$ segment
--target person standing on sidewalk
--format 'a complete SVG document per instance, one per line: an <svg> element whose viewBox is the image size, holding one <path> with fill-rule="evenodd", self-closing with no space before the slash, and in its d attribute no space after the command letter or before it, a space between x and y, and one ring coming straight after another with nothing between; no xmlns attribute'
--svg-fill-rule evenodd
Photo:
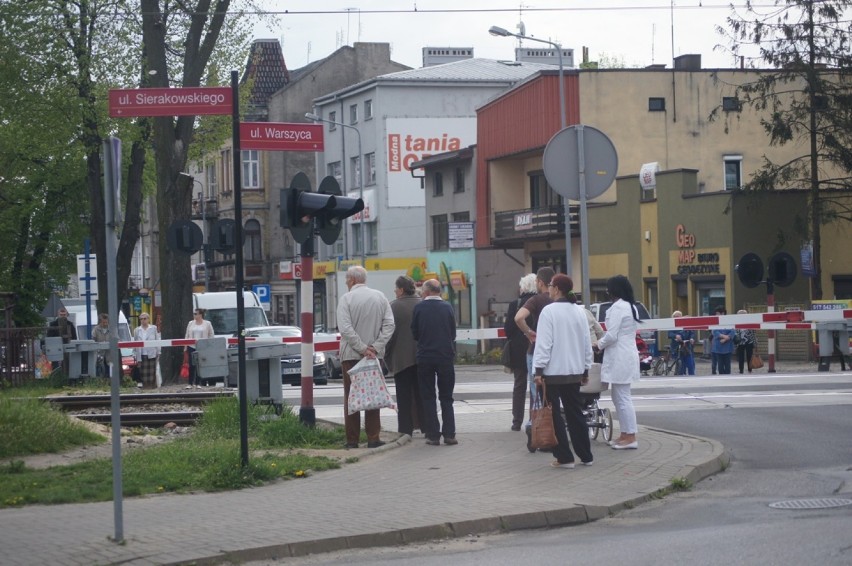
<svg viewBox="0 0 852 566"><path fill-rule="evenodd" d="M757 340L754 330L750 329L736 329L735 334L734 341L736 345L736 351L739 369L739 373L743 375L744 367L747 367L748 373L752 372L751 360ZM748 311L741 309L736 314L748 314Z"/></svg>
<svg viewBox="0 0 852 566"><path fill-rule="evenodd" d="M605 319L606 333L598 342L598 348L605 352L601 370L601 380L611 384L611 397L616 409L621 433L618 439L611 443L612 449L638 449L638 443L636 439L637 427L636 415L631 393L631 384L640 380L640 371L636 341L636 333L639 321L632 287L628 279L620 274L607 280L607 291L613 302L612 306L607 310Z"/></svg>
<svg viewBox="0 0 852 566"><path fill-rule="evenodd" d="M194 318L188 323L185 334L185 339L196 339L194 340L213 338L215 335L212 323L204 318L206 311L199 308L194 311ZM197 388L201 388L201 380L198 374L198 370L193 355L196 350L195 346L189 346L184 348L184 352L188 354L190 374L189 377L189 383L185 389Z"/></svg>
<svg viewBox="0 0 852 566"><path fill-rule="evenodd" d="M533 379L534 375L532 363L535 345L537 320L542 309L552 302L548 290L551 280L555 273L551 267L541 267L536 274L536 286L538 294L528 299L515 315L515 322L518 328L530 343L526 353L528 382L531 405L535 393Z"/></svg>
<svg viewBox="0 0 852 566"><path fill-rule="evenodd" d="M143 388L154 389L158 387L156 376L157 360L160 351L160 347L149 347L145 347L137 348L135 353ZM143 341L150 341L157 340L159 335L157 327L149 324L150 318L148 313L143 312L139 316L140 325L134 331L134 340Z"/></svg>
<svg viewBox="0 0 852 566"><path fill-rule="evenodd" d="M525 305L526 301L534 296L537 291L535 274L530 273L522 277L519 282L519 298L511 303L508 308L504 328L507 343L503 346L509 350L509 362L514 378L512 405L512 420L511 430L520 432L524 419L525 408L528 386L528 368L526 356L530 343L515 321L515 316L518 310Z"/></svg>
<svg viewBox="0 0 852 566"><path fill-rule="evenodd" d="M695 333L693 330L678 329L667 332L670 340L670 351L673 356L677 353L682 361L682 365L675 375L695 375L695 364L693 351L695 340ZM672 318L680 318L684 314L679 310L672 312Z"/></svg>
<svg viewBox="0 0 852 566"><path fill-rule="evenodd" d="M552 404L552 420L558 444L553 452L556 460L551 463L552 467L574 469L575 463L570 444L574 444L574 450L584 465L592 465L593 461L587 421L583 414L583 402L580 392L580 385L588 380L588 372L593 362L592 342L587 318L582 306L575 305L572 292L574 282L567 275L558 274L553 277L549 286L550 295L554 302L544 308L538 320L536 346L533 361L536 385L545 387L547 400ZM564 421L560 404L565 414Z"/></svg>
<svg viewBox="0 0 852 566"><path fill-rule="evenodd" d="M98 343L109 343L110 339L109 316L105 313L100 313L98 317L98 324L92 330L92 340ZM98 350L96 365L96 375L107 378L111 377L111 364L109 361L109 349L105 350ZM139 382L136 387L140 387Z"/></svg>
<svg viewBox="0 0 852 566"><path fill-rule="evenodd" d="M414 307L411 329L414 338L417 342L417 355L418 377L423 405L421 424L428 445L439 445L442 435L445 445L457 445L453 403L453 394L455 382L454 364L456 331L455 316L452 306L441 298L441 283L433 278L423 283L422 290L423 300ZM436 400L436 382L441 409L442 425L439 429Z"/></svg>
<svg viewBox="0 0 852 566"><path fill-rule="evenodd" d="M412 436L415 428L419 428L419 419L422 412L422 404L417 373L416 354L417 344L412 335L411 326L414 308L421 300L416 294L415 282L409 277L404 275L396 278L394 291L397 298L390 303L395 325L394 332L387 345L386 361L394 379L398 410L398 432Z"/></svg>
<svg viewBox="0 0 852 566"><path fill-rule="evenodd" d="M735 331L732 329L717 329L712 331L713 339L713 354L716 358L718 374L723 375L731 374L731 360L734 349L734 343ZM725 312L720 314L726 314Z"/></svg>
<svg viewBox="0 0 852 566"><path fill-rule="evenodd" d="M349 372L355 364L363 358L383 358L387 344L394 332L394 316L389 302L382 292L367 287L367 270L361 266L350 266L346 273L345 280L348 291L340 299L337 310L338 329L341 335L340 352L341 365L343 371L346 448L357 448L360 435L360 411L350 415L348 409L348 400L351 383ZM369 449L385 445L380 439L381 422L379 409L365 411L364 420Z"/></svg>

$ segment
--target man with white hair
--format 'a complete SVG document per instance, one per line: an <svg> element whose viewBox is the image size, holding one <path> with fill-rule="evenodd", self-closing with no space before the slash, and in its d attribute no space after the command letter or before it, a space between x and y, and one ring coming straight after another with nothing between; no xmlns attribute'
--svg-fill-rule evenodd
<svg viewBox="0 0 852 566"><path fill-rule="evenodd" d="M360 412L348 414L348 400L351 383L349 372L356 363L363 358L383 358L386 346L394 331L394 318L389 302L382 292L366 287L367 271L363 266L350 266L346 273L345 280L349 291L341 297L337 310L338 329L341 335L340 356L343 373L345 430L346 434L346 448L357 448L360 434ZM368 441L368 448L375 448L385 444L380 439L380 409L364 411L365 429Z"/></svg>

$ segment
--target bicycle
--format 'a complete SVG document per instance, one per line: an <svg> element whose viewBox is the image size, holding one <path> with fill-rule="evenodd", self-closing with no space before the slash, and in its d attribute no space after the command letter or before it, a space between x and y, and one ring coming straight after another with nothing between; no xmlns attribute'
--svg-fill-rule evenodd
<svg viewBox="0 0 852 566"><path fill-rule="evenodd" d="M672 352L670 349L666 354L656 359L653 366L653 375L657 376L664 375L669 376L674 369L674 375L682 375L684 372L684 363L680 354L681 346L677 345Z"/></svg>

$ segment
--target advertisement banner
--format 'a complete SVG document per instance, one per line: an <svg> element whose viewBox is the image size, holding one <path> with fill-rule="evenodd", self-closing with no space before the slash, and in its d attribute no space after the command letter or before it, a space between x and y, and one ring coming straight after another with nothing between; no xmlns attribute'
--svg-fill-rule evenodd
<svg viewBox="0 0 852 566"><path fill-rule="evenodd" d="M436 154L460 150L476 143L476 117L468 118L388 118L385 123L387 138L387 162L388 207L400 207L425 206L425 194L420 186L420 179L411 177L410 164ZM445 191L452 191L453 178L444 179Z"/></svg>

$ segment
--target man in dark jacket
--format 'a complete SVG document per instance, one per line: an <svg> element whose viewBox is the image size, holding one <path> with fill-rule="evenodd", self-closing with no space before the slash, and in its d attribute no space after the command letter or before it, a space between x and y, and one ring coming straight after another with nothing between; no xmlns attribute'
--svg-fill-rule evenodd
<svg viewBox="0 0 852 566"><path fill-rule="evenodd" d="M417 371L423 406L423 414L421 420L421 428L426 436L426 445L439 445L442 435L447 446L457 444L453 404L453 393L455 381L454 366L456 329L454 312L452 306L441 298L441 283L434 279L425 281L422 287L423 300L414 307L411 329L413 337L417 342ZM436 395L436 380L442 415L442 426L440 431L437 414Z"/></svg>

